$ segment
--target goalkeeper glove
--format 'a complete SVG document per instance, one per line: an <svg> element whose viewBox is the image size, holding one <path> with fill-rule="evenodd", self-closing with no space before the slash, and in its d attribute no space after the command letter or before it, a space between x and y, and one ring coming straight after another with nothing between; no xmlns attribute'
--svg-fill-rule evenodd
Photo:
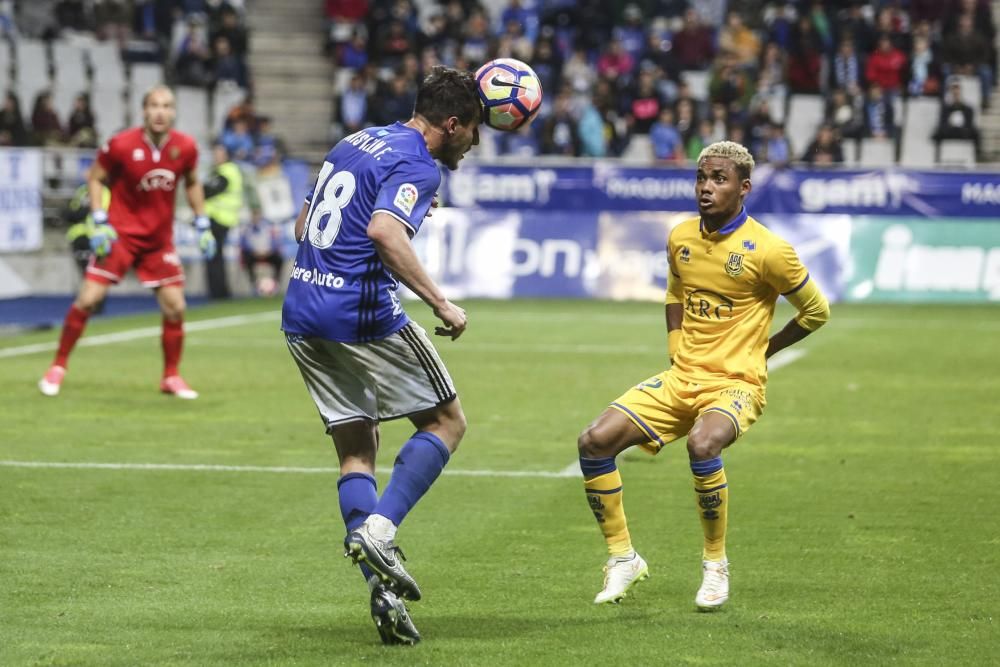
<svg viewBox="0 0 1000 667"><path fill-rule="evenodd" d="M110 253L112 245L118 237L117 233L113 227L108 223L108 218L107 213L103 210L98 210L91 212L92 224L88 232L90 246L93 253L100 259Z"/></svg>
<svg viewBox="0 0 1000 667"><path fill-rule="evenodd" d="M211 231L211 224L209 219L206 215L195 216L194 225L197 230L201 232L199 239L199 247L203 255L206 260L212 259L215 255L218 249L216 240Z"/></svg>

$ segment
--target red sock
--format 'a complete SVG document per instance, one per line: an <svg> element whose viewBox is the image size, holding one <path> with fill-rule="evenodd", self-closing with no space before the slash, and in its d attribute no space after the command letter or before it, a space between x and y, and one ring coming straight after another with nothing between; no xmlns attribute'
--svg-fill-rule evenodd
<svg viewBox="0 0 1000 667"><path fill-rule="evenodd" d="M170 321L164 318L162 324L162 336L161 340L162 344L164 359L164 377L177 375L181 356L184 335L183 326L183 320Z"/></svg>
<svg viewBox="0 0 1000 667"><path fill-rule="evenodd" d="M90 315L87 311L77 308L74 303L70 308L65 318L54 363L59 366L66 367L68 362L68 358L84 330Z"/></svg>

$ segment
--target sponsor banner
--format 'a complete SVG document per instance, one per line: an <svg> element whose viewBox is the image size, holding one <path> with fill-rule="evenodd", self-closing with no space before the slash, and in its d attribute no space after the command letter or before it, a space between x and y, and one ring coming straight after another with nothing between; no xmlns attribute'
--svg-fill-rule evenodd
<svg viewBox="0 0 1000 667"><path fill-rule="evenodd" d="M963 301L1000 301L1000 225L972 224L972 221L959 219L933 220L914 218L861 217L852 220L851 265L846 275L845 299L851 301L896 301L919 302Z"/></svg>
<svg viewBox="0 0 1000 667"><path fill-rule="evenodd" d="M38 250L42 247L42 151L30 149L6 149L0 149L0 252L18 252Z"/></svg>
<svg viewBox="0 0 1000 667"><path fill-rule="evenodd" d="M449 208L436 210L432 223L423 226L413 242L429 273L452 298L572 297L660 301L664 300L668 271L665 245L670 229L694 213L630 212L589 212L481 211ZM778 216L762 220L796 247L815 280L832 300L840 298L850 250L851 226L848 216Z"/></svg>
<svg viewBox="0 0 1000 667"><path fill-rule="evenodd" d="M795 169L776 170L765 164L754 170L754 188L746 203L751 215L811 213L1000 218L1000 173L911 171L899 169L859 171L818 171ZM587 166L564 167L488 165L471 163L454 172L445 172L442 187L443 200L450 206L495 209L517 209L587 211L680 211L692 208L694 197L694 169L624 167L600 163Z"/></svg>

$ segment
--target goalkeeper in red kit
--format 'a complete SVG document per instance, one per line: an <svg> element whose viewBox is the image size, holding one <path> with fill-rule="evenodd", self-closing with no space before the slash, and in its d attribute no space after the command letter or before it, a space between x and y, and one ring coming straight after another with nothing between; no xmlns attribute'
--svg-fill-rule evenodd
<svg viewBox="0 0 1000 667"><path fill-rule="evenodd" d="M183 319L186 305L183 291L184 273L173 243L175 191L182 183L189 203L195 215L195 226L200 232L199 245L206 258L211 258L217 250L205 212L203 187L197 176L198 150L194 138L173 129L176 113L175 96L167 86L155 86L143 97L143 126L125 130L114 136L100 149L87 177L93 223L90 239L94 256L87 268L82 286L65 319L55 359L38 386L45 396L58 396L66 372L68 359L90 316L104 299L111 285L118 283L133 267L141 284L153 289L162 313L162 344L164 364L160 391L185 399L195 399L198 395L181 377L178 370L183 343ZM111 202L107 211L103 209L102 188L106 185L111 189Z"/></svg>

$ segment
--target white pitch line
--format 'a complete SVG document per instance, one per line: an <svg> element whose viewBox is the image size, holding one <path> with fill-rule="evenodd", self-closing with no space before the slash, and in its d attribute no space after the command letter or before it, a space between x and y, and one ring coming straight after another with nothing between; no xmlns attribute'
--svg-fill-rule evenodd
<svg viewBox="0 0 1000 667"><path fill-rule="evenodd" d="M806 350L800 349L788 349L780 352L772 359L768 361L768 371L774 371L791 364L807 355ZM579 461L573 461L568 465L556 474L562 477L583 477L579 467Z"/></svg>
<svg viewBox="0 0 1000 667"><path fill-rule="evenodd" d="M59 462L0 460L0 467L18 468L66 469L128 470L149 471L177 471L296 474L340 474L340 469L332 467L260 466L200 464L111 463L107 462ZM441 474L452 476L471 477L551 478L563 478L573 476L560 473L541 471L491 470L466 470L445 468ZM377 468L377 473L391 474L392 468Z"/></svg>
<svg viewBox="0 0 1000 667"><path fill-rule="evenodd" d="M186 322L184 326L186 333L195 332L229 327L277 319L277 311L230 316L190 322ZM159 336L162 331L160 326L133 329L120 332L81 338L78 345L84 347L97 346ZM53 351L57 348L57 342L50 342L0 349L0 359Z"/></svg>

